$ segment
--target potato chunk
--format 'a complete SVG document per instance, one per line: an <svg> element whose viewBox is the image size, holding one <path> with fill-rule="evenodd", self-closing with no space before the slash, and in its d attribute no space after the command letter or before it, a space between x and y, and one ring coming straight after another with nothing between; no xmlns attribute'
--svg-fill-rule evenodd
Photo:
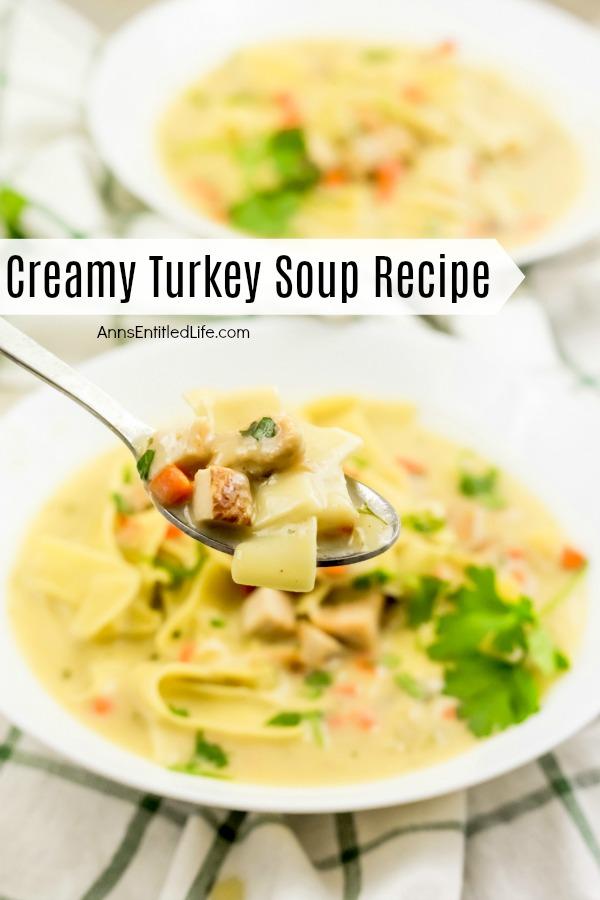
<svg viewBox="0 0 600 900"><path fill-rule="evenodd" d="M253 591L244 602L241 613L242 630L246 634L269 639L273 639L290 636L295 632L296 624L293 605L289 595L279 590L261 587Z"/></svg>
<svg viewBox="0 0 600 900"><path fill-rule="evenodd" d="M253 502L248 479L244 474L225 467L212 465L205 469L200 469L195 475L192 508L192 516L197 522L209 521L238 526L251 526L253 516Z"/></svg>
<svg viewBox="0 0 600 900"><path fill-rule="evenodd" d="M288 525L282 528L251 535L248 540L240 542L234 552L231 572L233 580L239 584L270 587L285 591L308 592L314 588L316 573L317 537L316 518L313 517L305 522Z"/></svg>
<svg viewBox="0 0 600 900"><path fill-rule="evenodd" d="M219 435L215 442L214 464L235 468L253 477L262 477L289 467L300 459L303 449L303 440L298 429L289 416L281 415L272 419L276 430L274 436L257 438L251 435L244 435L239 432L229 432ZM248 428L253 423L248 422Z"/></svg>
<svg viewBox="0 0 600 900"><path fill-rule="evenodd" d="M189 425L181 427L175 430L164 430L156 433L152 447L155 453L150 472L150 479L155 476L169 465L175 465L191 476L199 468L204 466L210 461L213 450L213 440L208 421L204 419L198 419Z"/></svg>
<svg viewBox="0 0 600 900"><path fill-rule="evenodd" d="M342 653L344 648L336 639L308 622L302 622L299 626L300 650L300 660L308 668L315 669Z"/></svg>
<svg viewBox="0 0 600 900"><path fill-rule="evenodd" d="M357 649L366 650L371 650L375 647L379 630L379 622L383 605L383 597L378 593L374 592L365 596L352 601L322 606L317 609L311 616L312 623L319 628L351 646Z"/></svg>

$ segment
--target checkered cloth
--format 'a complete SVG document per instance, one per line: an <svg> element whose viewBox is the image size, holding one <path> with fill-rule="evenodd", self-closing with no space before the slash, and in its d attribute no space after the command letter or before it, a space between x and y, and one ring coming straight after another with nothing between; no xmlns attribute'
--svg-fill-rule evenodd
<svg viewBox="0 0 600 900"><path fill-rule="evenodd" d="M54 755L0 719L0 900L231 900L497 900L597 900L600 896L600 726L596 725L534 763L470 791L404 807L353 814L296 817L204 809L146 795L87 772ZM84 132L81 95L98 40L94 29L52 0L0 0L0 40L4 85L1 111L0 177L31 199L22 222L27 233L44 235L175 234L173 228L139 206L114 181L99 162ZM458 325L491 351L497 343L537 365L552 368L557 364L545 321L532 302L521 300L492 323L472 320ZM500 339L502 327L511 334L511 341ZM417 322L405 321L402 328L421 327Z"/></svg>

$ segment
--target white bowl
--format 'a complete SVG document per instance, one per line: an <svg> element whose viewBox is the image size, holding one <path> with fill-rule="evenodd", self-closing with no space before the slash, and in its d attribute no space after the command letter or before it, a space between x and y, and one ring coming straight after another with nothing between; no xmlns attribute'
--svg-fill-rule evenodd
<svg viewBox="0 0 600 900"><path fill-rule="evenodd" d="M570 130L582 154L585 184L573 206L556 223L531 243L514 248L513 257L520 264L564 251L600 232L600 118L597 86L600 82L600 40L594 30L550 6L523 0L419 0L418 4L408 0L306 0L293 4L272 0L222 0L211 4L197 0L172 0L152 7L128 23L110 39L99 57L89 96L89 121L99 152L123 183L147 204L191 232L205 236L231 236L233 231L193 210L167 181L157 154L156 125L166 106L179 91L241 46L279 37L344 36L387 41L429 43L448 38L456 39L464 57L499 70L525 90L536 95Z"/></svg>
<svg viewBox="0 0 600 900"><path fill-rule="evenodd" d="M483 360L458 341L405 328L393 320L332 325L316 320L250 322L252 340L145 344L114 351L86 365L85 372L142 418L154 423L172 417L174 402L187 387L208 383L231 388L243 383L276 383L291 399L342 390L411 398L421 407L425 423L484 452L516 474L544 498L592 560L600 559L600 504L591 500L600 496L600 470L597 463L600 443L600 405L595 397L553 383L524 381ZM105 776L149 792L222 807L297 813L368 808L403 803L449 792L494 777L541 754L576 731L599 713L598 662L600 655L600 586L595 563L590 570L591 605L583 646L571 670L552 688L539 714L447 762L382 781L345 786L288 788L211 780L174 773L115 746L81 724L47 694L31 672L14 639L6 608L6 589L0 591L0 711L26 731L78 763ZM75 468L111 444L111 434L68 400L44 388L21 402L1 420L0 493L4 501L0 527L0 585L4 587L25 530L41 504Z"/></svg>

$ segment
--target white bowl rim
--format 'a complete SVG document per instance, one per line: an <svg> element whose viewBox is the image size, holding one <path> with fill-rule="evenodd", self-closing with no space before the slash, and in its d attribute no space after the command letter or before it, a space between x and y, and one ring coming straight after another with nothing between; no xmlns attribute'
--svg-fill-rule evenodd
<svg viewBox="0 0 600 900"><path fill-rule="evenodd" d="M174 773L113 744L75 719L48 694L29 668L14 639L0 632L0 649L13 650L28 678L35 682L37 696L52 707L52 715L58 725L68 726L71 735L77 736L77 746L66 744L61 726L50 735L38 721L35 708L23 708L11 692L7 678L0 676L0 712L24 731L55 751L93 772L141 791L194 803L253 811L291 813L310 813L354 811L409 803L461 790L499 776L547 752L594 719L600 711L600 695L583 697L577 709L569 708L550 733L536 726L544 719L546 707L522 724L476 745L470 750L439 764L385 779L326 787L290 787L220 781ZM420 351L434 354L445 363L466 355L474 364L490 373L499 371L484 356L440 334L422 333L416 341ZM124 347L101 354L81 369L95 379L103 371L118 369L121 363L135 362L137 367L160 351L153 341L145 345ZM48 400L49 389L41 388L20 401L0 419L0 427L9 428ZM276 322L263 320L257 327L267 339L282 326ZM378 321L361 326L361 331L371 329L383 339L389 328L384 322ZM600 405L594 399L593 407L586 406L586 416L592 411L596 436L600 434ZM296 319L294 332L312 334L312 329L324 326ZM576 659L572 670L563 677L553 692L574 677L578 664ZM518 391L523 378L514 373L506 375ZM505 744L510 745L510 753L486 752L486 748L499 748ZM516 747L513 738L516 733L529 736ZM402 338L407 349L415 346L415 337ZM565 390L562 402L568 402L569 392ZM453 772L458 762L461 770L458 775ZM5 661L4 675L11 674ZM560 395L560 386L555 385L556 396ZM0 674L3 667L0 651Z"/></svg>
<svg viewBox="0 0 600 900"><path fill-rule="evenodd" d="M175 16L179 6L184 16L186 6L197 6L194 0L160 0L126 21L103 45L96 57L88 86L85 113L89 130L101 158L125 186L152 210L164 215L171 223L182 228L187 233L209 238L216 237L226 238L245 237L251 241L254 236L243 233L206 216L186 203L172 188L169 197L166 191L161 198L148 184L132 178L132 173L114 140L114 123L107 121L102 109L101 99L106 88L106 77L113 63L113 58L120 43L135 37L137 31L162 15L167 10ZM561 216L544 232L532 241L508 248L517 265L525 265L550 257L562 255L600 234L600 213L580 216L577 209L587 191L592 191L600 202L600 170L584 174L584 183L574 207ZM512 18L520 11L527 12L542 26L546 23L566 29L571 37L589 45L593 41L600 61L600 37L592 26L563 9L544 5L534 0L501 0L503 11ZM456 0L467 5L471 0ZM457 14L457 28L462 27ZM165 175L163 187L168 186ZM590 159L584 169L589 169Z"/></svg>

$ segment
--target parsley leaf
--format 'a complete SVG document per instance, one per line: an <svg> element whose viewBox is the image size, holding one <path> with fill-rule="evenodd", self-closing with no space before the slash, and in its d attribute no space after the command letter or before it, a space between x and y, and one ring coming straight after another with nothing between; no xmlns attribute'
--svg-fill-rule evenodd
<svg viewBox="0 0 600 900"><path fill-rule="evenodd" d="M111 493L111 498L115 506L118 513L122 515L128 515L132 514L133 510L131 506L125 499L122 494L116 492Z"/></svg>
<svg viewBox="0 0 600 900"><path fill-rule="evenodd" d="M448 605L436 619L436 638L428 650L429 657L443 662L445 680L444 693L458 699L458 714L476 736L482 737L520 722L539 709L540 684L535 672L551 677L568 667L568 660L555 646L543 627L530 599L523 596L513 602L506 601L498 593L494 571L490 568L472 567L466 569L467 582L447 597Z"/></svg>
<svg viewBox="0 0 600 900"><path fill-rule="evenodd" d="M550 676L569 668L569 660L561 651L557 649L547 631L540 625L531 629L528 635L527 645L529 657L543 675Z"/></svg>
<svg viewBox="0 0 600 900"><path fill-rule="evenodd" d="M388 522L384 518L380 516L366 503L357 508L357 513L365 515L369 515L377 519L387 526Z"/></svg>
<svg viewBox="0 0 600 900"><path fill-rule="evenodd" d="M268 417L263 417L259 420L253 421L248 428L240 431L241 436L249 436L254 438L258 441L264 438L272 438L278 433L278 426L272 418Z"/></svg>
<svg viewBox="0 0 600 900"><path fill-rule="evenodd" d="M279 184L271 189L257 191L233 206L229 211L230 221L238 228L268 237L279 236L285 233L290 220L298 210L304 195L319 179L320 173L308 154L304 132L299 128L288 128L276 132L266 140L254 141L242 151L245 165L251 172L266 161L271 162L279 179Z"/></svg>
<svg viewBox="0 0 600 900"><path fill-rule="evenodd" d="M428 510L424 510L419 512L409 513L402 516L402 524L406 527L415 532L423 534L431 534L443 529L446 523L445 517L437 516L432 512Z"/></svg>
<svg viewBox="0 0 600 900"><path fill-rule="evenodd" d="M355 577L352 582L352 587L361 590L383 585L392 580L393 576L389 571L382 569L375 569Z"/></svg>
<svg viewBox="0 0 600 900"><path fill-rule="evenodd" d="M459 700L458 717L465 719L471 731L478 737L484 737L522 721L539 710L538 689L533 676L525 667L479 655L461 660L460 664L446 672L444 693Z"/></svg>
<svg viewBox="0 0 600 900"><path fill-rule="evenodd" d="M294 711L285 711L275 715L266 722L266 726L287 727L296 727L303 721L303 713Z"/></svg>
<svg viewBox="0 0 600 900"><path fill-rule="evenodd" d="M0 221L4 226L7 238L25 238L26 236L22 223L22 216L29 203L26 197L8 186L5 185L0 188Z"/></svg>
<svg viewBox="0 0 600 900"><path fill-rule="evenodd" d="M310 158L308 154L304 133L301 128L289 128L277 132L273 135L269 143L269 150L276 168L285 186L298 188L304 190L314 185L319 180L319 171Z"/></svg>
<svg viewBox="0 0 600 900"><path fill-rule="evenodd" d="M136 468L142 480L148 480L150 469L155 456L156 451L153 449L147 449L137 461Z"/></svg>
<svg viewBox="0 0 600 900"><path fill-rule="evenodd" d="M289 221L299 208L302 196L301 192L295 189L283 188L277 188L258 192L232 206L229 211L229 217L232 224L241 230L246 231L266 237L277 237L285 233Z"/></svg>
<svg viewBox="0 0 600 900"><path fill-rule="evenodd" d="M408 581L406 598L407 602L407 618L409 627L416 628L428 621L432 618L435 602L441 595L446 586L445 582L435 576L424 575Z"/></svg>
<svg viewBox="0 0 600 900"><path fill-rule="evenodd" d="M431 695L427 688L411 675L407 672L400 672L394 676L394 683L404 691L408 695L414 699L421 700L427 700Z"/></svg>
<svg viewBox="0 0 600 900"><path fill-rule="evenodd" d="M500 473L498 469L491 468L485 472L479 474L472 472L464 471L460 474L459 481L459 490L463 495L476 500L491 509L501 509L505 504L499 492L499 483Z"/></svg>
<svg viewBox="0 0 600 900"><path fill-rule="evenodd" d="M315 699L321 696L327 687L331 685L333 681L333 677L329 672L322 670L314 670L305 676L304 681L307 688L307 692L310 697Z"/></svg>
<svg viewBox="0 0 600 900"><path fill-rule="evenodd" d="M182 707L178 707L174 705L170 705L168 707L172 714L182 717L187 717L191 716L188 709Z"/></svg>
<svg viewBox="0 0 600 900"><path fill-rule="evenodd" d="M200 571L205 559L203 555L199 554L197 561L194 566L188 568L179 562L171 558L161 555L157 556L152 563L155 567L164 569L170 576L169 588L177 588L186 580L193 577Z"/></svg>
<svg viewBox="0 0 600 900"><path fill-rule="evenodd" d="M466 571L470 582L459 588L451 597L453 609L438 618L436 628L436 641L428 650L430 657L437 660L451 660L482 651L488 651L507 656L516 650L525 651L528 646L524 626L535 621L535 614L531 601L524 596L515 602L505 602L497 592L494 571L490 568L469 567Z"/></svg>
<svg viewBox="0 0 600 900"><path fill-rule="evenodd" d="M209 763L219 769L227 766L229 762L229 758L227 754L220 745L206 741L202 732L198 732L196 737L195 752L196 757Z"/></svg>

